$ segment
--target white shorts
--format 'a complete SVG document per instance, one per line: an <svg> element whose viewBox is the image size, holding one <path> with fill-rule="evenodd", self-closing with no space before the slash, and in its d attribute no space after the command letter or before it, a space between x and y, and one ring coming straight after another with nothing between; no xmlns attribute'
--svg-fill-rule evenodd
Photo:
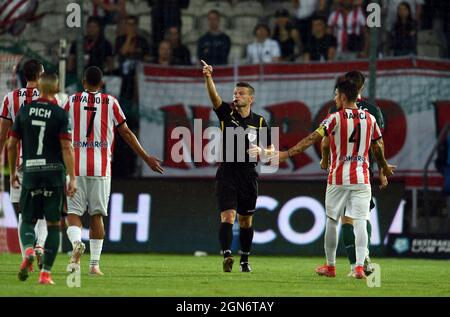
<svg viewBox="0 0 450 317"><path fill-rule="evenodd" d="M82 217L87 210L91 216L100 214L107 217L107 210L110 193L110 187L111 181L109 177L91 177L80 176L76 177L77 183L77 191L73 198L67 197L67 214L74 214Z"/></svg>
<svg viewBox="0 0 450 317"><path fill-rule="evenodd" d="M340 216L344 215L353 219L369 220L371 193L371 186L368 184L344 185L332 185L328 184L327 186L325 202L326 209L326 213L328 217L338 221Z"/></svg>
<svg viewBox="0 0 450 317"><path fill-rule="evenodd" d="M19 179L20 185L19 183L19 188L10 187L10 199L11 203L19 203L22 189L23 173L21 169L17 171L17 175Z"/></svg>

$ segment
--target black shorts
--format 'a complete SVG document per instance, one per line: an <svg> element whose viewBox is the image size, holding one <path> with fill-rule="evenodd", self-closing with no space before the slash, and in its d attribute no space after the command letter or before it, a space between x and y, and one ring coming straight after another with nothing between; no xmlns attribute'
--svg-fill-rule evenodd
<svg viewBox="0 0 450 317"><path fill-rule="evenodd" d="M231 209L236 210L239 215L246 216L253 215L256 208L256 202L258 195L258 175L255 169L252 166L244 167L227 166L221 165L216 174L216 194L218 205L220 212Z"/></svg>

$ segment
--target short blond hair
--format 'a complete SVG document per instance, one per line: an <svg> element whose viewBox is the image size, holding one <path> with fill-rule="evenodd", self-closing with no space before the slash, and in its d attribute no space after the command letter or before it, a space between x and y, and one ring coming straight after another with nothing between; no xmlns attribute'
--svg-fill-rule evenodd
<svg viewBox="0 0 450 317"><path fill-rule="evenodd" d="M38 88L41 93L48 94L55 94L58 92L58 88L59 80L57 75L53 73L45 73L39 78L38 83Z"/></svg>

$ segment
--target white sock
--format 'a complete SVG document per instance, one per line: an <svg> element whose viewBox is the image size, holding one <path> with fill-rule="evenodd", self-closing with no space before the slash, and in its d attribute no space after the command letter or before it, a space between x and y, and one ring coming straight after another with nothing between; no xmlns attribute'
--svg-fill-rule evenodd
<svg viewBox="0 0 450 317"><path fill-rule="evenodd" d="M326 224L325 239L325 252L327 261L327 265L331 266L335 266L336 264L336 253L338 238L338 231L337 233L338 222L328 217L327 218Z"/></svg>
<svg viewBox="0 0 450 317"><path fill-rule="evenodd" d="M48 232L47 229L47 224L45 219L39 219L36 224L35 226L36 242L36 246L44 247Z"/></svg>
<svg viewBox="0 0 450 317"><path fill-rule="evenodd" d="M69 239L73 246L76 241L82 242L81 241L81 233L82 231L80 227L76 226L69 226L67 229L67 234Z"/></svg>
<svg viewBox="0 0 450 317"><path fill-rule="evenodd" d="M99 264L101 254L102 250L103 243L103 239L90 239L90 266L98 266Z"/></svg>
<svg viewBox="0 0 450 317"><path fill-rule="evenodd" d="M20 233L20 229L22 224L22 215L20 212L18 215L18 238L20 249L22 255L22 259L26 258L25 257L25 251L23 245L21 241Z"/></svg>
<svg viewBox="0 0 450 317"><path fill-rule="evenodd" d="M366 255L368 239L367 228L366 230L367 220L361 219L357 219L359 220L353 220L354 231L355 237L356 262L356 266L363 266Z"/></svg>

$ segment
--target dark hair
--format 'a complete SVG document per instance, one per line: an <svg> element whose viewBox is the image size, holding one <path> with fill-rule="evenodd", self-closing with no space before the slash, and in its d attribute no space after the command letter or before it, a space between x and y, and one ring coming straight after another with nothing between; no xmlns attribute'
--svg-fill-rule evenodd
<svg viewBox="0 0 450 317"><path fill-rule="evenodd" d="M311 25L312 23L312 22L318 20L322 21L325 25L325 26L327 25L327 21L325 17L322 15L314 15L311 19Z"/></svg>
<svg viewBox="0 0 450 317"><path fill-rule="evenodd" d="M398 8L402 5L406 7L409 13L408 17L407 18L407 22L406 20L407 25L411 25L412 24L414 20L412 16L412 13L410 4L408 2L402 1L404 2L399 3L397 7L397 19L394 25L400 24L401 26L401 21L400 16L398 12Z"/></svg>
<svg viewBox="0 0 450 317"><path fill-rule="evenodd" d="M350 80L346 79L337 83L336 88L339 93L344 94L347 98L349 102L354 102L357 100L358 92L360 91L358 91L356 83Z"/></svg>
<svg viewBox="0 0 450 317"><path fill-rule="evenodd" d="M254 87L252 87L249 83L243 82L238 82L236 85L236 87L241 87L248 88L248 89L250 93L250 95L254 95L255 91Z"/></svg>
<svg viewBox="0 0 450 317"><path fill-rule="evenodd" d="M102 80L103 74L100 68L99 68L95 66L89 66L84 72L84 79L87 84L93 87L95 87L99 86Z"/></svg>
<svg viewBox="0 0 450 317"><path fill-rule="evenodd" d="M102 21L99 17L95 16L90 16L87 21L87 24L94 23L96 23L101 29L102 27Z"/></svg>
<svg viewBox="0 0 450 317"><path fill-rule="evenodd" d="M125 18L125 20L130 20L130 19L135 21L137 25L139 21L138 16L134 15L127 15Z"/></svg>
<svg viewBox="0 0 450 317"><path fill-rule="evenodd" d="M214 14L218 16L220 19L221 15L220 12L218 10L214 9L210 10L207 14L207 15Z"/></svg>
<svg viewBox="0 0 450 317"><path fill-rule="evenodd" d="M42 70L43 65L39 60L33 59L29 59L31 60L26 61L23 66L23 74L25 78L26 81L36 81L39 77L40 73Z"/></svg>
<svg viewBox="0 0 450 317"><path fill-rule="evenodd" d="M349 72L348 72L344 75L345 79L346 79L353 81L356 85L359 92L361 90L363 86L365 81L365 77L360 71L354 70Z"/></svg>
<svg viewBox="0 0 450 317"><path fill-rule="evenodd" d="M260 28L262 28L266 29L267 32L269 37L270 37L271 33L270 29L268 25L263 23L260 23L256 25L253 31L253 34L256 35L256 31Z"/></svg>

